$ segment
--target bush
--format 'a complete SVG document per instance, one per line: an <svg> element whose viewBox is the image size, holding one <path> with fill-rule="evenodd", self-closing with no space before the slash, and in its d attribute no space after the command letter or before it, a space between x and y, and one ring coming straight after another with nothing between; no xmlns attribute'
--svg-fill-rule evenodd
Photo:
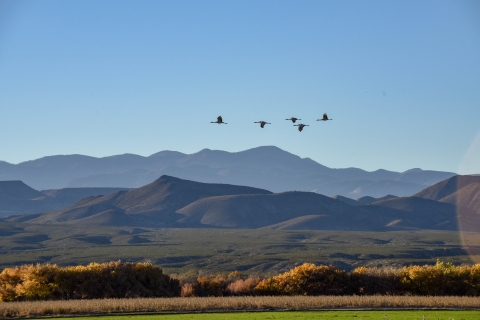
<svg viewBox="0 0 480 320"><path fill-rule="evenodd" d="M246 276L237 271L234 271L228 275L224 274L211 275L199 277L193 281L190 279L191 282L186 282L182 284L182 297L219 297L235 295L249 295L253 294L253 290L260 280L260 278L251 278L247 279Z"/></svg>
<svg viewBox="0 0 480 320"><path fill-rule="evenodd" d="M194 289L192 284L190 283L186 283L182 285L181 292L181 297L193 297L194 295Z"/></svg>
<svg viewBox="0 0 480 320"><path fill-rule="evenodd" d="M55 265L48 264L44 265L37 264L37 265L29 264L31 265L24 265L13 269L7 268L0 274L0 301L13 301L36 300L46 300L58 295L57 285L54 280L59 268Z"/></svg>
<svg viewBox="0 0 480 320"><path fill-rule="evenodd" d="M360 295L374 295L378 294L385 295L398 295L403 294L401 271L397 269L382 269L374 268L360 267L353 270L350 274L350 284L352 293Z"/></svg>
<svg viewBox="0 0 480 320"><path fill-rule="evenodd" d="M254 291L256 286L260 283L261 279L258 277L254 277L256 278L249 278L244 280L242 279L237 280L229 284L227 288L227 292L231 295L240 296L250 295L254 295L255 291Z"/></svg>
<svg viewBox="0 0 480 320"><path fill-rule="evenodd" d="M225 296L227 295L228 279L226 275L222 274L218 275L213 275L201 277L198 277L196 282L193 285L193 292L195 296L200 297L214 297Z"/></svg>
<svg viewBox="0 0 480 320"><path fill-rule="evenodd" d="M16 290L17 285L21 283L22 279L20 271L20 268L17 267L13 269L9 268L4 269L0 276L0 301L13 301L17 299Z"/></svg>
<svg viewBox="0 0 480 320"><path fill-rule="evenodd" d="M124 263L118 261L100 264L92 263L87 266L80 266L61 268L55 265L26 265L13 269L7 268L0 275L0 301L36 300L59 299L87 299L110 298L151 297L166 297L179 296L181 291L179 281L164 274L160 268L147 263Z"/></svg>
<svg viewBox="0 0 480 320"><path fill-rule="evenodd" d="M346 272L334 266L315 266L314 264L304 263L303 265L295 268L285 273L260 282L255 289L255 293L263 295L340 295L349 293L349 278Z"/></svg>
<svg viewBox="0 0 480 320"><path fill-rule="evenodd" d="M438 261L435 266L414 266L404 267L401 271L401 279L404 290L414 295L428 295L432 296L443 295L478 295L478 291L474 289L473 282L476 277L472 277L472 270L478 270L477 264L473 267L463 266L455 266L450 263L445 263Z"/></svg>

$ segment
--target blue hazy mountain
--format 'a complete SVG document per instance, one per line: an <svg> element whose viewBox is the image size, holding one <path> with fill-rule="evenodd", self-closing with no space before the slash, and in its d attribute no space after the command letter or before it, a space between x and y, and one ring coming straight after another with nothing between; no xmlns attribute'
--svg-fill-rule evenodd
<svg viewBox="0 0 480 320"><path fill-rule="evenodd" d="M204 149L194 154L186 154L174 151L162 151L147 157L131 154L127 154L98 158L80 155L66 155L50 156L17 164L0 162L0 180L20 180L37 190L49 189L87 187L107 187L138 188L154 181L164 174L190 180L209 183L223 183L248 186L265 189L275 192L290 191L313 191L327 196L340 195L352 198L367 196L378 198L391 194L398 196L408 196L418 192L431 185L456 175L454 173L414 169L403 172L394 172L381 169L371 172L356 168L335 169L324 166L308 158L302 158L273 146L263 146L239 152L232 152Z"/></svg>

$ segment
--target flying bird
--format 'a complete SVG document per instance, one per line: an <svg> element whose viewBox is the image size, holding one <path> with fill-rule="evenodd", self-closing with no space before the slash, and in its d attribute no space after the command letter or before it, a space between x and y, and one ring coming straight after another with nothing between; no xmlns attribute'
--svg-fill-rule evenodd
<svg viewBox="0 0 480 320"><path fill-rule="evenodd" d="M334 119L329 119L326 113L325 114L324 112L323 117L322 119L317 119L317 121L325 121L332 120Z"/></svg>
<svg viewBox="0 0 480 320"><path fill-rule="evenodd" d="M310 126L308 125L302 124L298 124L293 126L298 126L298 129L301 133L302 131L305 126Z"/></svg>
<svg viewBox="0 0 480 320"><path fill-rule="evenodd" d="M210 123L224 124L228 124L225 122L223 122L223 120L221 116L218 116L217 119L217 121L211 122Z"/></svg>
<svg viewBox="0 0 480 320"><path fill-rule="evenodd" d="M259 121L257 122L253 122L256 123L260 123L260 127L263 128L264 128L265 124L272 124L265 121Z"/></svg>
<svg viewBox="0 0 480 320"><path fill-rule="evenodd" d="M292 118L286 119L284 120L291 120L294 124L297 120L301 120L301 119L293 117Z"/></svg>

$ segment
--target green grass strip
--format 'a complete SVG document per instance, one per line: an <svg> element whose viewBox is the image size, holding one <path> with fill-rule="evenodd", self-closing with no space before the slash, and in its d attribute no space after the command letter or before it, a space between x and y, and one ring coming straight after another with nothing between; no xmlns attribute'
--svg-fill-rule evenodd
<svg viewBox="0 0 480 320"><path fill-rule="evenodd" d="M178 314L152 315L136 315L114 316L85 317L81 319L96 320L188 320L192 319L209 320L242 320L246 319L251 320L287 320L291 319L298 320L310 319L329 320L350 320L354 319L359 320L439 320L469 320L480 319L480 311L472 311L460 310L456 311L432 310L403 310L401 311L317 311L295 312L243 312L221 313L200 313ZM65 320L71 319L76 320L80 318L61 318Z"/></svg>

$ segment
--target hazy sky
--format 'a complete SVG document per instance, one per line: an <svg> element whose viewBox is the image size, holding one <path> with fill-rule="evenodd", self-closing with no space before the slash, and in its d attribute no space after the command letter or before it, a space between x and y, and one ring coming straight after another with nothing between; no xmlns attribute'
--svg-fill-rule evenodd
<svg viewBox="0 0 480 320"><path fill-rule="evenodd" d="M223 1L27 1L0 1L0 160L16 163L54 154L84 154L98 157L126 153L148 155L165 149L193 153L205 148L238 151L264 145L272 145L330 167L357 167L369 170L381 168L398 171L417 168L480 174L480 1L404 1ZM308 126L301 133L284 118L299 117ZM229 125L209 124L220 114ZM325 111L334 121L316 122ZM252 122L260 120L273 122L264 129Z"/></svg>

